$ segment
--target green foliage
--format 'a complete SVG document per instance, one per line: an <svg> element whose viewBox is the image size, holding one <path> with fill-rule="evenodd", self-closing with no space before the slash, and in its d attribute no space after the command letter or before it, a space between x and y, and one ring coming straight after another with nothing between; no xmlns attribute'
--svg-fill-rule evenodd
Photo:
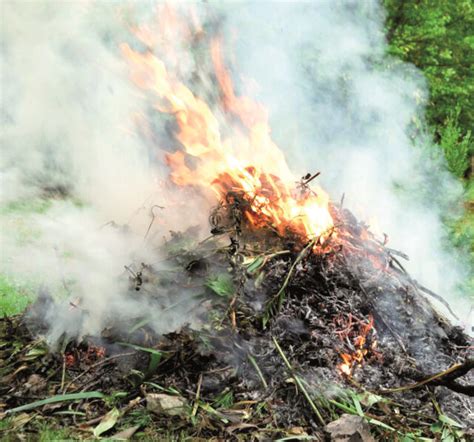
<svg viewBox="0 0 474 442"><path fill-rule="evenodd" d="M221 392L212 404L213 407L218 409L221 408L227 409L233 406L234 400L233 392L229 389L225 389L225 390Z"/></svg>
<svg viewBox="0 0 474 442"><path fill-rule="evenodd" d="M93 435L98 438L104 433L108 431L113 428L116 424L121 414L117 408L114 408L108 412L103 418L99 424L95 427L93 431Z"/></svg>
<svg viewBox="0 0 474 442"><path fill-rule="evenodd" d="M474 269L474 179L471 178L466 184L464 196L465 202L465 212L463 216L459 218L449 219L446 221L450 240L453 245L469 258L471 269ZM474 272L471 270L470 276L462 284L461 288L463 293L467 294L474 302Z"/></svg>
<svg viewBox="0 0 474 442"><path fill-rule="evenodd" d="M440 143L445 155L450 172L456 176L462 177L469 165L468 156L472 141L470 129L463 135L458 121L460 112L460 108L459 107L449 115L444 125L439 129Z"/></svg>
<svg viewBox="0 0 474 442"><path fill-rule="evenodd" d="M47 212L51 208L52 204L52 200L42 199L28 199L24 200L14 201L0 207L0 214L28 214L35 213L42 214Z"/></svg>
<svg viewBox="0 0 474 442"><path fill-rule="evenodd" d="M0 316L6 315L8 316L20 313L24 310L31 301L33 296L25 288L17 286L9 279L4 275L0 275Z"/></svg>
<svg viewBox="0 0 474 442"><path fill-rule="evenodd" d="M46 422L39 430L37 438L38 442L62 441L74 440L70 435L69 429L60 429L49 427Z"/></svg>
<svg viewBox="0 0 474 442"><path fill-rule="evenodd" d="M474 31L474 3L470 0L415 0L411 1L395 0L382 0L386 10L386 24L389 47L389 54L412 64L421 69L426 79L429 90L429 98L426 104L426 121L445 157L448 168L453 175L459 178L466 177L465 212L461 218L447 219L446 222L452 243L470 258L470 264L474 269L474 177L468 165L474 154L474 141L472 131L474 124ZM463 283L468 294L474 287L474 276Z"/></svg>
<svg viewBox="0 0 474 442"><path fill-rule="evenodd" d="M8 414L18 413L18 412L31 410L45 405L62 402L80 400L94 398L102 399L106 396L100 392L96 391L89 392L85 392L68 394L58 395L52 396L48 398L32 402L28 404L24 405L8 410Z"/></svg>
<svg viewBox="0 0 474 442"><path fill-rule="evenodd" d="M448 163L451 170L458 176L462 176L468 167L467 156L474 153L474 147L470 140L470 130L474 125L474 65L474 3L470 0L416 0L411 1L393 0L383 0L387 13L386 25L389 44L389 53L415 65L422 70L428 82L430 96L426 110L428 123L434 129L438 142L444 137L444 151L447 141L451 143L448 148ZM454 120L453 109L459 109Z"/></svg>
<svg viewBox="0 0 474 442"><path fill-rule="evenodd" d="M464 433L461 429L465 426L443 414L439 414L438 421L431 425L430 429L432 433L436 435L443 441L467 441L464 437Z"/></svg>
<svg viewBox="0 0 474 442"><path fill-rule="evenodd" d="M265 262L265 258L261 256L258 256L258 257L254 259L249 263L247 267L247 271L249 274L253 274L257 272L263 265Z"/></svg>
<svg viewBox="0 0 474 442"><path fill-rule="evenodd" d="M233 295L235 291L234 285L231 276L227 273L220 273L209 278L206 282L206 286L219 296L224 297L229 297Z"/></svg>

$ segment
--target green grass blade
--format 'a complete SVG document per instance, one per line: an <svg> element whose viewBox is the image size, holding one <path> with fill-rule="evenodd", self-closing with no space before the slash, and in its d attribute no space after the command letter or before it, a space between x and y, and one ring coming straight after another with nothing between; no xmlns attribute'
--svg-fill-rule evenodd
<svg viewBox="0 0 474 442"><path fill-rule="evenodd" d="M33 409L49 404L61 402L71 401L96 398L101 399L105 397L105 395L97 391L93 391L91 392L85 392L68 394L60 395L53 396L49 398L33 402L32 403L17 407L6 411L6 414L10 414Z"/></svg>
<svg viewBox="0 0 474 442"><path fill-rule="evenodd" d="M144 347L139 346L134 344L123 342L118 342L119 345L131 348L136 350L150 353L156 355L160 357L163 355L163 352L152 348Z"/></svg>

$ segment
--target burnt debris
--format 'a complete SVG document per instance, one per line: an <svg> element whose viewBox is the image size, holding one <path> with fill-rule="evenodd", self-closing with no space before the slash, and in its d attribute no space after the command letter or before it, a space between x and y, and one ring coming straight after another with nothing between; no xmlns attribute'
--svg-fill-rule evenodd
<svg viewBox="0 0 474 442"><path fill-rule="evenodd" d="M48 334L48 324L42 323L45 308L53 303L44 293L24 316L1 320L2 361L1 406L6 416L33 410L52 419L59 410L71 411L60 416L76 429L94 427L110 412L110 404L99 395L111 397L121 391L114 405L125 422L131 423L134 410L146 411L149 395L161 395L159 411L154 408L149 418L162 429L179 428L191 436L230 438L241 437L268 438L311 435L318 440L334 433L338 416L356 413L363 432L367 432L366 422L377 439L406 434L435 437L441 415L449 419L451 429L469 434L468 427L474 424L471 398L474 394L472 339L435 309L428 298L442 299L412 279L399 260L407 256L386 246L386 240L380 241L346 209L334 204L329 207L335 227L323 237L304 238L289 227L284 231L275 229L262 218L256 226L249 222L248 211L252 209L247 194L232 191L210 214L211 237L196 243L194 231L174 233L166 245L170 263L179 268L193 286L202 287L200 304L204 312L200 327L185 327L166 334L158 334L150 324L150 318L136 318L133 324L111 320L100 337L65 338L57 351L50 351L38 337ZM176 280L150 265L127 266L131 296L140 296L147 292L158 316L164 307L160 288L176 284ZM166 411L167 395L179 397L180 411L172 414ZM303 192L316 174L302 178ZM50 404L36 401L55 398Z"/></svg>

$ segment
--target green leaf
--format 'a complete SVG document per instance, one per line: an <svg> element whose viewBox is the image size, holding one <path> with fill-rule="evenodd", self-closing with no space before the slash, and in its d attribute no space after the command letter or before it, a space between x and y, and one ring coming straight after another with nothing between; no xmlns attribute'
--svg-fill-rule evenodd
<svg viewBox="0 0 474 442"><path fill-rule="evenodd" d="M150 318L145 318L140 321L131 328L128 333L131 334L146 325L150 322Z"/></svg>
<svg viewBox="0 0 474 442"><path fill-rule="evenodd" d="M161 360L161 354L151 353L150 355L150 359L149 363L145 376L147 378L154 374L156 371L159 364Z"/></svg>
<svg viewBox="0 0 474 442"><path fill-rule="evenodd" d="M352 414L357 414L357 410L354 408L349 404L347 404L341 403L335 400L330 399L329 402L337 407L341 409L347 413Z"/></svg>
<svg viewBox="0 0 474 442"><path fill-rule="evenodd" d="M230 275L226 273L220 273L208 279L205 285L213 291L216 295L223 297L228 297L232 295L235 291L234 285L232 279Z"/></svg>
<svg viewBox="0 0 474 442"><path fill-rule="evenodd" d="M365 405L366 407L370 407L375 404L379 402L386 402L386 399L378 395L368 392L364 392L356 396L358 397L361 404Z"/></svg>
<svg viewBox="0 0 474 442"><path fill-rule="evenodd" d="M157 389L164 392L174 395L181 395L179 391L175 388L173 387L169 387L167 388L153 382L145 382L144 385L148 385Z"/></svg>
<svg viewBox="0 0 474 442"><path fill-rule="evenodd" d="M234 398L233 393L232 391L225 391L221 392L214 402L212 404L214 408L231 408L234 402Z"/></svg>
<svg viewBox="0 0 474 442"><path fill-rule="evenodd" d="M208 413L217 417L224 423L228 425L229 421L225 416L225 415L216 410L211 406L207 403L201 402L200 404L199 402L199 407Z"/></svg>
<svg viewBox="0 0 474 442"><path fill-rule="evenodd" d="M95 437L99 437L102 434L106 432L115 426L119 418L121 413L117 408L114 408L106 414L98 425L94 428L93 433Z"/></svg>
<svg viewBox="0 0 474 442"><path fill-rule="evenodd" d="M454 436L449 428L445 427L441 435L441 441L444 442L455 442L455 440Z"/></svg>
<svg viewBox="0 0 474 442"><path fill-rule="evenodd" d="M44 405L61 402L88 399L96 398L101 399L105 398L105 395L97 391L88 392L76 393L60 395L53 396L49 398L37 401L5 411L8 414L29 410L40 407Z"/></svg>
<svg viewBox="0 0 474 442"><path fill-rule="evenodd" d="M66 410L62 410L64 411L59 411L52 413L55 415L76 416L80 416L84 417L88 415L87 414L83 412Z"/></svg>
<svg viewBox="0 0 474 442"><path fill-rule="evenodd" d="M247 271L251 274L255 273L257 270L261 268L265 261L265 259L261 256L259 256L253 260L247 267Z"/></svg>
<svg viewBox="0 0 474 442"><path fill-rule="evenodd" d="M439 420L447 425L459 428L463 428L464 426L464 425L457 422L447 416L443 414L442 414L440 415L439 416Z"/></svg>
<svg viewBox="0 0 474 442"><path fill-rule="evenodd" d="M24 360L32 360L37 358L38 357L46 355L48 351L46 348L42 348L41 347L37 348L33 348L27 352L24 358Z"/></svg>
<svg viewBox="0 0 474 442"><path fill-rule="evenodd" d="M362 417L364 417L364 413L362 409L361 405L356 395L353 395L352 400L353 398L354 405L356 409L358 415Z"/></svg>
<svg viewBox="0 0 474 442"><path fill-rule="evenodd" d="M396 431L395 428L392 427L376 419L371 418L367 420L370 424L375 425L393 432Z"/></svg>
<svg viewBox="0 0 474 442"><path fill-rule="evenodd" d="M123 342L118 342L119 345L135 349L136 350L147 352L161 357L163 354L163 352L152 348L144 347L139 346L134 344Z"/></svg>

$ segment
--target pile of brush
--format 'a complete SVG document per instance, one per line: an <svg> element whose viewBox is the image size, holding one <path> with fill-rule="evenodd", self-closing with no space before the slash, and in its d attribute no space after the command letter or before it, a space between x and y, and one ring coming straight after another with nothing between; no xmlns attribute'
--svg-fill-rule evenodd
<svg viewBox="0 0 474 442"><path fill-rule="evenodd" d="M23 318L4 319L1 326L2 356L2 409L12 419L20 413L38 413L50 419L58 416L78 431L93 431L96 436L129 428L147 433L148 423L189 436L230 438L241 434L254 439L285 437L344 440L355 435L362 439L399 437L415 438L440 436L467 437L474 423L471 398L474 394L472 339L437 312L428 298L443 299L414 281L403 268L399 258L407 258L380 241L342 205L330 206L335 228L323 238L304 239L295 232L250 225L245 218L246 202L243 194L230 193L211 214L212 236L196 243L193 231L174 233L166 245L170 260L189 284L203 287L201 326L184 328L159 336L142 317L132 324L110 323L100 337L65 342L59 351L52 352L35 336L46 329L38 313L49 300L42 296ZM144 264L130 278L130 294L167 285L181 291L183 277L163 278L159 270ZM136 424L139 415L148 415L151 422Z"/></svg>

